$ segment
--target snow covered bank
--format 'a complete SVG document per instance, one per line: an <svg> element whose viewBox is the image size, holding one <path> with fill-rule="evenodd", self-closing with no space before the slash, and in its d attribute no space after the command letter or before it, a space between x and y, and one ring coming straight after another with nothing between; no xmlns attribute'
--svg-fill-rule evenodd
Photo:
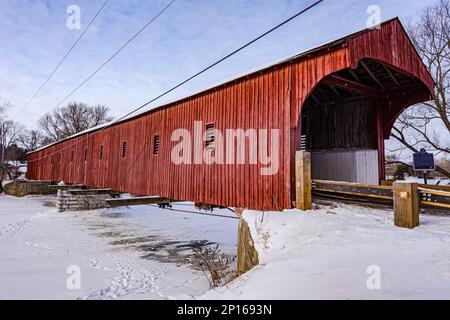
<svg viewBox="0 0 450 320"><path fill-rule="evenodd" d="M393 223L393 214L391 210L374 209L348 205L320 205L317 210L305 212L293 210L282 213L266 213L250 211L245 212L244 217L250 227L260 259L260 265L225 287L208 293L201 298L214 299L406 299L432 298L450 299L450 217L421 216L421 226L413 230L397 228ZM367 281L373 284L374 277L379 281L380 289L368 289Z"/></svg>
<svg viewBox="0 0 450 320"><path fill-rule="evenodd" d="M450 298L450 217L421 216L421 226L413 230L396 228L393 224L392 210L372 209L348 205L320 205L317 210L302 212L292 210L281 213L245 212L244 217L248 223L259 254L260 265L223 288L206 292L208 284L202 273L193 269L188 261L193 247L210 243L219 243L223 252L232 255L236 254L237 220L166 211L151 206L147 206L58 214L55 210L53 196L16 198L0 195L0 299L183 299L200 298L219 299L357 299ZM68 290L66 283L69 276L66 271L69 266L78 266L81 271L81 290ZM372 279L374 270L379 270L380 289L368 290L367 279ZM177 204L175 208L181 210L194 210L190 204ZM233 216L229 211L219 210L214 213Z"/></svg>
<svg viewBox="0 0 450 320"><path fill-rule="evenodd" d="M189 299L202 294L208 289L208 282L202 273L193 269L189 262L192 247L209 243L219 243L223 252L234 255L236 251L237 228L238 220L228 219L162 210L151 206L143 206L72 213L56 213L53 196L16 198L0 195L0 299ZM81 290L69 290L66 283L70 275L66 270L71 266L80 267ZM178 204L176 209L195 210L190 204ZM217 211L221 214L232 215L228 210Z"/></svg>

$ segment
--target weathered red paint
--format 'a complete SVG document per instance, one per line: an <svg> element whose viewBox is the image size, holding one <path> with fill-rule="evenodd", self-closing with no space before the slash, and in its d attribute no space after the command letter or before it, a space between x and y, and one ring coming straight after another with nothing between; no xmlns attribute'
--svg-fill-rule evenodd
<svg viewBox="0 0 450 320"><path fill-rule="evenodd" d="M427 100L433 90L433 81L413 47L398 19L394 19L383 24L380 29L367 30L347 37L279 64L168 105L155 109L102 130L93 131L61 142L28 155L28 171L26 176L30 179L64 181L68 183L80 183L93 187L107 187L137 195L159 195L172 199L193 201L223 206L241 207L263 210L277 210L291 207L294 199L294 163L295 151L300 149L301 113L303 104L324 77L341 70L356 67L362 58L374 59L416 78L420 89L414 88L418 94L395 98L390 105L380 105L377 114L377 130L379 154L383 156L383 137L387 138L395 120L405 107L421 101ZM185 128L193 132L194 121L201 120L204 124L213 122L218 130L252 128L279 129L281 141L279 172L272 176L259 175L261 165L175 165L171 160L171 151L174 144L170 139L174 129ZM156 134L160 134L160 150L158 155L153 155L151 138ZM127 141L128 151L126 159L122 159L121 150L123 141ZM102 144L104 148L103 160L98 159ZM384 174L380 162L380 176ZM87 161L83 159L87 149ZM71 162L72 151L75 158Z"/></svg>

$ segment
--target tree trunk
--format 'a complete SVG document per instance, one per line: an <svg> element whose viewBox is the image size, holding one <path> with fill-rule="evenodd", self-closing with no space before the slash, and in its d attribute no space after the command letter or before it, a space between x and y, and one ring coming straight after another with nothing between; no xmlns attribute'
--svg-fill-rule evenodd
<svg viewBox="0 0 450 320"><path fill-rule="evenodd" d="M0 178L2 181L5 173L8 175L9 179L9 180L13 180L12 174L7 168L0 164L0 169L1 171Z"/></svg>

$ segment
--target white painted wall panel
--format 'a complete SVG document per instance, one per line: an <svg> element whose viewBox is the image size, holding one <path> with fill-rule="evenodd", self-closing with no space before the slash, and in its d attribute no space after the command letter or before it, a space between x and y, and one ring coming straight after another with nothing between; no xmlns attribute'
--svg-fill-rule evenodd
<svg viewBox="0 0 450 320"><path fill-rule="evenodd" d="M343 151L330 151L312 152L312 175L313 179L354 182L358 183L379 185L378 166L378 154L377 150L345 150Z"/></svg>

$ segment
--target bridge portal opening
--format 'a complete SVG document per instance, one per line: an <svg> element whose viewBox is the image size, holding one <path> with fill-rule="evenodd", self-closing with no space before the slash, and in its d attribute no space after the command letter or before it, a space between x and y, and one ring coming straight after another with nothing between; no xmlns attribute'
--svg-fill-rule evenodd
<svg viewBox="0 0 450 320"><path fill-rule="evenodd" d="M364 59L359 62L357 69L345 69L324 78L310 95L303 106L301 120L301 148L312 153L312 178L318 180L345 181L366 184L379 184L380 180L385 179L384 164L385 160L384 149L384 139L388 139L390 131L395 120L405 107L413 104L415 97L428 92L425 85L417 79L389 66L377 61L369 59Z"/></svg>

